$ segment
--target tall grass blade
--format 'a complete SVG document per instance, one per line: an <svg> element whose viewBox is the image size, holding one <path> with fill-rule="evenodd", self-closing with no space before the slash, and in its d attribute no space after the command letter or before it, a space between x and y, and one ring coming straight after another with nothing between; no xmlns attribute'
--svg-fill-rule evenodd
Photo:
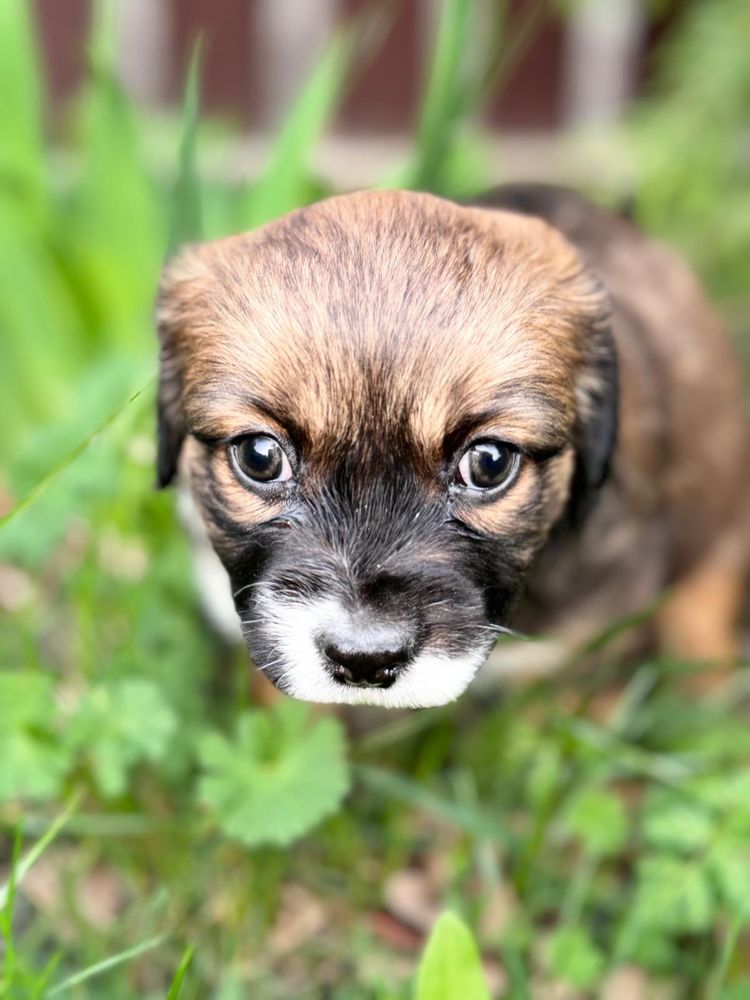
<svg viewBox="0 0 750 1000"><path fill-rule="evenodd" d="M90 46L90 71L82 101L80 120L82 176L70 208L69 231L62 250L79 293L94 316L92 331L97 340L105 336L109 347L117 342L131 352L140 335L143 350L153 347L147 324L166 237L166 210L142 158L138 119L117 78L113 50L115 36L110 4L96 4Z"/></svg>
<svg viewBox="0 0 750 1000"><path fill-rule="evenodd" d="M192 962L194 955L194 946L190 946L185 950L167 995L166 1000L178 1000L185 976Z"/></svg>
<svg viewBox="0 0 750 1000"><path fill-rule="evenodd" d="M372 791L379 795L387 796L413 807L421 809L434 815L476 837L493 842L505 842L508 838L508 832L497 818L477 808L473 808L461 803L451 801L425 788L417 782L408 779L382 768L366 765L356 765L355 774Z"/></svg>
<svg viewBox="0 0 750 1000"><path fill-rule="evenodd" d="M9 882L0 887L0 908L5 907L17 886L57 836L76 809L80 800L80 794L76 794L71 799L65 809L50 825L47 830L26 854L14 864Z"/></svg>
<svg viewBox="0 0 750 1000"><path fill-rule="evenodd" d="M443 0L418 123L415 150L411 162L384 182L383 187L405 187L451 195L468 194L488 183L483 166L484 157L474 121L487 91L481 84L488 74L488 66L493 40L502 37L506 6L504 0L490 3L486 0Z"/></svg>
<svg viewBox="0 0 750 1000"><path fill-rule="evenodd" d="M177 178L172 199L172 214L168 247L168 254L173 253L180 245L203 238L202 200L200 179L195 164L200 104L200 79L202 56L202 41L198 38L192 51L186 83L183 104Z"/></svg>
<svg viewBox="0 0 750 1000"><path fill-rule="evenodd" d="M0 131L0 194L8 192L21 197L27 205L41 195L43 182L43 150L41 76L31 19L31 5L25 0L4 0L0 5Z"/></svg>
<svg viewBox="0 0 750 1000"><path fill-rule="evenodd" d="M143 954L156 948L166 940L166 935L161 935L148 939L88 967L67 978L50 989L46 995L50 997L59 994L106 972Z"/></svg>
<svg viewBox="0 0 750 1000"><path fill-rule="evenodd" d="M2 363L0 367L0 464L5 468L20 445L18 429L30 421L42 422L55 418L68 396L67 381L80 358L80 328L75 306L51 255L41 226L32 225L27 215L18 211L19 206L0 195L0 232L4 235L0 245L0 327L2 339Z"/></svg>
<svg viewBox="0 0 750 1000"><path fill-rule="evenodd" d="M427 87L417 131L417 160L414 171L414 186L431 189L437 185L436 176L438 176L456 125L469 108L473 92L470 64L467 58L475 16L476 0L443 0Z"/></svg>
<svg viewBox="0 0 750 1000"><path fill-rule="evenodd" d="M20 830L16 828L13 845L10 868L10 876L5 895L5 899L0 909L0 941L3 945L3 961L0 967L0 996L5 997L14 981L16 972L17 958L13 930L13 922L16 887L16 878L22 842Z"/></svg>
<svg viewBox="0 0 750 1000"><path fill-rule="evenodd" d="M350 63L353 46L353 29L349 27L338 30L282 127L271 153L265 170L250 188L243 200L240 211L242 223L248 227L256 227L308 202L316 194L310 172L310 155L315 143L329 121L339 102Z"/></svg>
<svg viewBox="0 0 750 1000"><path fill-rule="evenodd" d="M112 412L106 418L101 424L81 441L34 486L31 491L8 512L0 518L0 531L37 500L46 490L90 445L97 437L108 429L126 409L140 397L153 381L153 377L149 382L134 393Z"/></svg>
<svg viewBox="0 0 750 1000"><path fill-rule="evenodd" d="M501 92L515 71L537 35L544 22L556 6L555 0L531 0L521 8L511 24L505 17L505 25L497 24L492 45L488 57L486 70L480 86L484 95ZM504 12L508 4L503 2Z"/></svg>

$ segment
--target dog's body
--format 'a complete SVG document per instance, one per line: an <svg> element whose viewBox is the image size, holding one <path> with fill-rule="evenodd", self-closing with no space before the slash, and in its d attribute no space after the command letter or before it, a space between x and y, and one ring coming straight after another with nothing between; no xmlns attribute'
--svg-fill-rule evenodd
<svg viewBox="0 0 750 1000"><path fill-rule="evenodd" d="M612 331L618 355L620 403L617 441L608 478L581 530L561 533L541 552L527 580L526 595L516 620L520 629L584 639L612 619L642 612L669 587L671 597L654 619L663 647L690 658L727 659L737 655L738 621L748 567L750 543L750 469L747 424L743 408L742 371L721 321L708 302L695 276L671 249L645 237L629 220L614 216L568 190L541 187L506 187L487 199L492 203L545 218L574 244L607 288L612 308Z"/></svg>
<svg viewBox="0 0 750 1000"><path fill-rule="evenodd" d="M168 269L161 294L160 482L170 481L180 456L214 546L226 567L253 658L284 691L313 700L416 706L443 702L460 694L507 626L579 641L617 618L645 609L666 587L673 593L658 617L662 641L683 654L725 658L733 655L748 557L748 445L739 367L722 328L684 264L625 222L570 193L546 188L506 188L494 193L487 207L462 207L424 195L390 192L345 196L308 208L253 233L189 250Z"/></svg>

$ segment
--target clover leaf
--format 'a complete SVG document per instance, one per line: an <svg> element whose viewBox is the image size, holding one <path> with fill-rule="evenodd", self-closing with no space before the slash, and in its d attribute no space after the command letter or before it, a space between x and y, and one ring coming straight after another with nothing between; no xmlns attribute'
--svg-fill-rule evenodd
<svg viewBox="0 0 750 1000"><path fill-rule="evenodd" d="M308 707L286 700L269 710L245 712L238 718L234 740L211 731L201 742L198 752L205 771L199 787L199 798L213 810L218 824L226 835L249 846L265 843L285 845L306 833L326 816L335 811L349 788L349 776L341 725L331 717L314 721Z"/></svg>

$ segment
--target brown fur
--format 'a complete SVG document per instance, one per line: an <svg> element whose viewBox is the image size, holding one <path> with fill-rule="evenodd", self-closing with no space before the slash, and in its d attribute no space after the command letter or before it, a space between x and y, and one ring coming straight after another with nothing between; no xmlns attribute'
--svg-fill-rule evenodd
<svg viewBox="0 0 750 1000"><path fill-rule="evenodd" d="M497 436L528 453L516 484L491 504L458 503L457 518L479 533L507 538L515 570L528 574L526 596L517 613L519 627L564 633L572 621L596 627L648 604L663 589L689 579L719 579L719 586L701 590L708 643L699 642L701 656L735 647L738 595L747 566L748 438L737 364L721 324L691 274L670 251L640 235L634 227L571 196L561 196L543 219L489 207L463 207L425 195L385 192L343 196L297 212L254 232L185 250L166 270L157 307L162 355L162 478L166 481L185 437L182 459L219 554L231 550L234 532L282 515L278 502L267 502L242 487L231 472L222 443L242 433L266 429L304 451L306 489L322 488L344 447L368 448L369 439L413 442L409 459L417 467L426 497L441 491L440 470L465 441ZM600 424L597 400L610 391L598 362L608 348L610 320L619 366L618 442L609 479L581 526L570 530L565 518L591 428ZM665 636L689 635L690 602L675 605ZM221 518L207 502L209 493L220 500Z"/></svg>
<svg viewBox="0 0 750 1000"><path fill-rule="evenodd" d="M597 625L614 612L625 615L645 607L666 588L669 596L656 624L662 648L681 656L725 659L740 652L738 626L750 555L750 440L743 400L742 369L722 322L707 300L695 276L671 249L645 237L627 220L598 209L575 194L552 189L553 205L544 204L542 214L573 242L607 287L613 304L613 330L619 358L620 415L613 471L577 545L559 548L540 564L528 590L540 594L537 604L558 608L545 615L541 626L560 631L569 613L571 581L576 581L575 614ZM521 209L511 189L500 200Z"/></svg>

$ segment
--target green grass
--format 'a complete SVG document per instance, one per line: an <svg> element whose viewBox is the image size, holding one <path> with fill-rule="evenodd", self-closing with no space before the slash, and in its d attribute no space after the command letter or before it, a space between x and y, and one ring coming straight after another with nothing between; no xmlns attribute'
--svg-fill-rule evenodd
<svg viewBox="0 0 750 1000"><path fill-rule="evenodd" d="M102 7L90 45L90 71L59 147L45 139L34 35L23 0L0 4L0 255L0 428L0 856L0 997L253 999L447 1000L461 981L464 997L545 998L564 984L572 997L598 996L618 968L636 967L658 997L734 1000L750 996L750 687L742 671L722 699L697 704L683 696L681 663L643 663L624 671L607 653L616 625L597 644L598 671L576 666L553 680L402 716L373 712L365 729L288 701L272 712L250 703L246 654L224 647L200 619L187 544L175 518L173 495L153 491L155 342L150 316L158 270L168 249L188 239L255 224L333 189L311 171L311 152L350 78L359 26L340 31L294 107L261 174L235 186L202 179L196 165L212 130L199 114L200 51L196 48L173 146L174 177L156 178L147 168L149 121L123 95L112 73L107 19ZM729 305L741 336L750 316L739 262L749 229L749 182L736 167L748 105L747 60L740 57L742 12L735 0L697 6L665 53L661 88L627 128L644 186L636 209L649 227L680 242ZM499 18L479 56L471 43L483 5L445 3L410 161L384 184L401 183L461 195L492 179L482 175L480 111L500 50L511 60L537 14L517 26ZM687 132L672 155L653 136L697 92L708 145L714 118L723 155L702 156L687 171ZM405 872L425 897L425 917L397 922ZM697 87L695 49L722 71L721 89ZM702 239L699 219L711 204L711 239ZM425 934L442 910L420 968L416 969ZM602 694L613 700L607 714L597 709Z"/></svg>

